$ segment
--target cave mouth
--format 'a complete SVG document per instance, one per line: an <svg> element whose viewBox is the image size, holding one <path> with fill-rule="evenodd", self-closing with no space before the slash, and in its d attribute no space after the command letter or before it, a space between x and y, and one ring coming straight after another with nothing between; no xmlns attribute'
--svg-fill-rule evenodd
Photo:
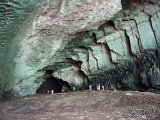
<svg viewBox="0 0 160 120"><path fill-rule="evenodd" d="M3 50L0 54L1 58L5 58L0 60L1 71L0 76L0 95L6 94L16 95L20 95L51 93L52 89L55 93L59 93L63 91L72 91L71 86L77 86L85 88L92 86L95 91L98 84L105 87L105 90L121 90L148 91L152 89L159 91L160 89L160 54L159 50L160 38L159 32L160 24L160 4L158 0L116 0L117 2L113 1L113 4L108 3L104 1L104 5L97 1L94 2L99 6L93 6L91 10L87 7L83 6L83 3L89 6L89 2L83 1L77 6L77 3L72 2L68 2L59 12L59 8L64 6L58 2L59 7L55 7L54 4L47 3L42 6L41 10L37 10L32 19L27 19L24 25L21 23L17 23L17 26L10 24L14 29L20 26L19 31L23 31L23 34L15 31L14 40L8 33L9 30L14 31L5 23L8 22L4 19L5 26L2 29L6 28L6 34L2 35L10 38L0 40L0 51ZM60 71L57 76L54 75L49 78L41 79L41 75L38 71L49 65L53 65L53 69ZM17 16L20 16L18 6L24 7L15 2L15 3L8 5L9 2L4 2L3 6L8 9L0 11L10 18L10 14L9 10L17 11L14 21L18 21ZM78 11L81 6L85 8L84 11L74 12L67 6L72 4L77 7L76 11ZM109 12L114 14L102 14L97 11L98 9L104 13ZM91 17L93 12L97 13L95 17ZM67 60L72 63L65 66ZM24 16L22 13L22 18L28 14L24 12ZM88 21L88 19L96 18L94 20ZM68 14L69 11L75 14ZM58 66L58 63L65 63ZM112 7L107 8L107 4ZM26 9L31 9L29 5ZM54 6L57 11L54 11ZM83 13L88 14L83 16ZM81 61L78 63L74 61L76 61ZM90 5L95 5L91 3ZM83 17L81 18L81 13Z"/></svg>
<svg viewBox="0 0 160 120"><path fill-rule="evenodd" d="M40 85L36 91L37 94L43 94L50 93L54 94L52 93L57 93L68 92L72 90L70 84L69 86L68 82L64 81L61 79L54 77L52 74L53 71L51 70L46 70L46 74L44 76L45 81Z"/></svg>
<svg viewBox="0 0 160 120"><path fill-rule="evenodd" d="M97 90L98 85L100 85L100 90L111 90L116 91L114 90L125 91L131 91L150 92L159 93L160 88L159 81L159 73L160 63L159 59L160 57L160 53L159 49L152 49L148 50L145 50L139 54L135 54L132 61L128 62L124 62L123 64L117 64L117 66L111 69L106 70L94 73L92 73L88 76L86 74L86 77L88 77L88 83L87 89L93 90ZM50 94L52 90L54 90L56 94L57 93L64 91L67 92L73 90L67 82L62 80L63 79L56 78L52 76L52 70L47 70L45 75L46 79L45 80L40 86L37 90L36 93L48 93L48 90ZM78 71L78 75L82 75L84 78L84 72L82 72L80 64L79 66L75 68L79 70ZM76 66L76 61L73 62L73 59L72 61L72 65ZM67 90L63 90L63 86L65 88L66 86ZM72 87L77 87L73 85L72 85ZM82 89L77 89L80 90Z"/></svg>

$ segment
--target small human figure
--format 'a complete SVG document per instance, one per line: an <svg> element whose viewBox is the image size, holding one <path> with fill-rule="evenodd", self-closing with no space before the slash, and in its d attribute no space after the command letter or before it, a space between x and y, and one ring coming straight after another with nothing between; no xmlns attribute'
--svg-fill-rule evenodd
<svg viewBox="0 0 160 120"><path fill-rule="evenodd" d="M101 87L99 83L97 86L97 91L100 91L100 87Z"/></svg>
<svg viewBox="0 0 160 120"><path fill-rule="evenodd" d="M90 84L89 86L89 90L92 90L92 86Z"/></svg>
<svg viewBox="0 0 160 120"><path fill-rule="evenodd" d="M104 90L104 86L102 86L102 90Z"/></svg>
<svg viewBox="0 0 160 120"><path fill-rule="evenodd" d="M51 92L52 96L54 94L54 90L52 90Z"/></svg>
<svg viewBox="0 0 160 120"><path fill-rule="evenodd" d="M50 92L48 89L47 93L49 94Z"/></svg>
<svg viewBox="0 0 160 120"><path fill-rule="evenodd" d="M73 91L75 91L75 87L73 87Z"/></svg>
<svg viewBox="0 0 160 120"><path fill-rule="evenodd" d="M65 92L64 88L63 90L62 88L62 93Z"/></svg>

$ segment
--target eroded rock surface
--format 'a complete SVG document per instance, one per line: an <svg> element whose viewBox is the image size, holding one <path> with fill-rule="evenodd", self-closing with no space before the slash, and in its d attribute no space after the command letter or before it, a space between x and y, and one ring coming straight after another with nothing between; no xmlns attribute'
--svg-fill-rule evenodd
<svg viewBox="0 0 160 120"><path fill-rule="evenodd" d="M118 86L123 89L137 90L144 91L150 89L154 89L159 90L160 88L159 56L160 36L159 32L160 30L160 4L158 0L119 0L109 1L99 0L81 1L77 0L74 2L71 0L57 0L53 1L48 1L31 4L34 1L23 2L19 4L16 2L5 2L4 8L8 8L7 4L11 4L15 10L26 4L29 6L25 10L34 9L33 13L30 11L23 15L27 17L27 13L29 16L19 28L19 32L15 31L14 40L6 39L2 42L3 53L1 63L1 80L1 92L8 93L15 91L15 94L25 95L28 94L34 94L36 90L44 80L43 75L46 69L51 69L55 70L54 76L63 79L73 86L80 87L89 77L89 83L95 85L99 83L104 85L106 89L117 89ZM6 26L12 26L12 28L17 28L16 24L13 25L8 23ZM7 15L10 19L10 12L3 10ZM4 32L8 30L3 26ZM9 36L8 34L4 34L1 36ZM9 47L3 47L5 43ZM122 2L122 9L120 12L121 6ZM17 19L22 21L25 19ZM14 17L15 22L17 17Z"/></svg>
<svg viewBox="0 0 160 120"><path fill-rule="evenodd" d="M22 80L26 79L34 74L40 69L47 66L52 64L57 61L62 61L63 57L59 57L58 51L62 50L71 39L73 34L90 29L101 24L106 20L108 20L116 13L122 8L120 0L110 0L106 1L102 0L72 0L48 0L44 1L38 0L39 1L29 0L25 0L20 1L16 0L11 1L7 0L8 1L0 1L1 9L1 29L1 37L0 48L2 51L0 54L1 58L3 58L0 63L2 69L1 76L1 89L5 91L13 87L16 89L13 85L19 84Z"/></svg>

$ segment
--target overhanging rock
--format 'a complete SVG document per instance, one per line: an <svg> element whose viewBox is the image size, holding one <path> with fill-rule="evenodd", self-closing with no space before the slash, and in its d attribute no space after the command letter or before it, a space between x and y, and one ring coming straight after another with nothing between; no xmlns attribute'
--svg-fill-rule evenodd
<svg viewBox="0 0 160 120"><path fill-rule="evenodd" d="M107 20L108 20L122 8L121 4L121 0L55 0L55 1L45 7L45 9L41 12L40 13L35 20L34 27L34 31L41 33L41 34L50 35L55 34L53 35L57 36L57 33L55 33L55 29L61 29L63 35L64 34L73 34L77 32L79 32L90 29L93 29L93 27L97 27L101 24Z"/></svg>
<svg viewBox="0 0 160 120"><path fill-rule="evenodd" d="M98 26L108 20L122 8L121 4L121 0L54 0L53 2L49 3L46 6L43 10L38 13L32 24L23 38L20 43L21 48L19 53L16 59L17 65L16 64L15 74L16 78L21 79L23 79L33 74L38 70L46 66L54 63L57 59L55 55L56 51L59 50L63 49L66 43L75 33L84 31Z"/></svg>

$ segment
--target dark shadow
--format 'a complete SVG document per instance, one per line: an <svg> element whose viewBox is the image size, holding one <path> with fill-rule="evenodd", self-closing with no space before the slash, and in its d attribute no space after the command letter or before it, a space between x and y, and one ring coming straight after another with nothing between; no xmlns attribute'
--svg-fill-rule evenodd
<svg viewBox="0 0 160 120"><path fill-rule="evenodd" d="M121 0L121 2L123 10L130 9L131 5L134 4L139 4L143 1L141 0Z"/></svg>
<svg viewBox="0 0 160 120"><path fill-rule="evenodd" d="M48 70L46 71L45 80L36 91L37 94L44 94L49 92L50 94L53 89L54 91L54 93L61 93L62 91L66 92L71 91L71 87L70 86L67 82L62 80L63 79L54 78L56 77L52 76L52 70Z"/></svg>

